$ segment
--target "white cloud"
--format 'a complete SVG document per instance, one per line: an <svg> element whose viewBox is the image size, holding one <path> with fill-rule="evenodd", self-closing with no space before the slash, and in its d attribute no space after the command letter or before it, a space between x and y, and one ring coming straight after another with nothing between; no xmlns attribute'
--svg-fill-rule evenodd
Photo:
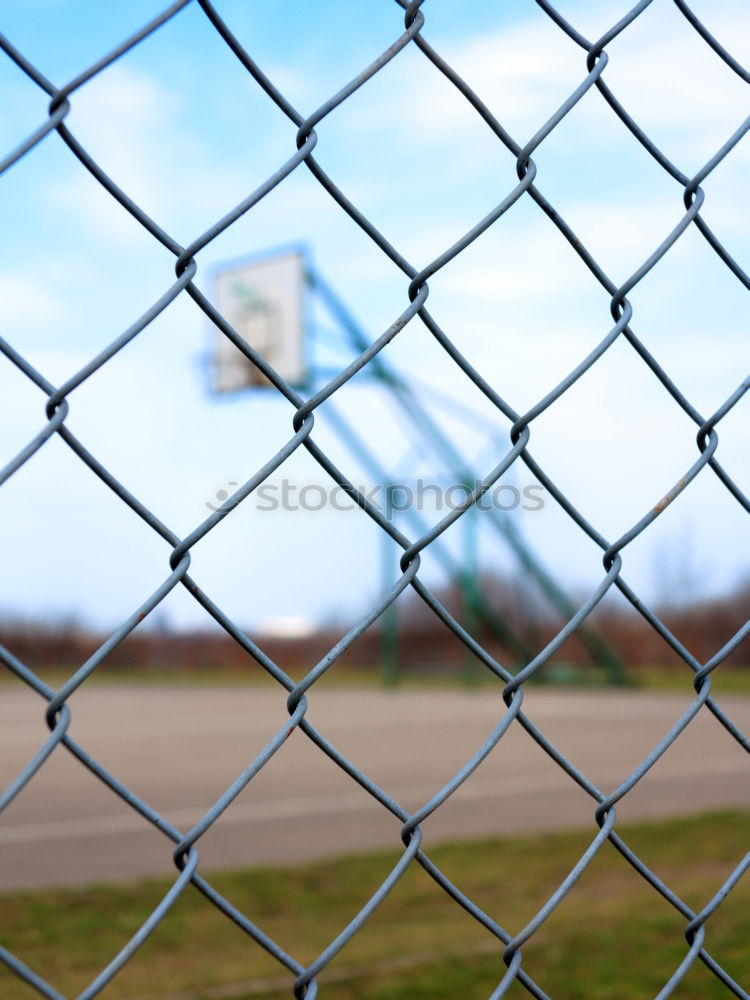
<svg viewBox="0 0 750 1000"><path fill-rule="evenodd" d="M642 127L668 137L676 156L708 158L748 114L745 86L718 58L677 11L654 5L610 45L604 78ZM585 53L548 20L537 15L490 35L458 42L430 38L440 55L464 78L519 142L525 143L586 77ZM379 99L362 98L350 121L357 134L369 128L400 134L421 142L459 149L464 157L472 155L461 143L479 119L465 100L423 56L405 52L382 73L382 86L368 84L365 92ZM598 93L592 92L580 104L571 141L601 142L603 126L609 139L619 135L632 142ZM711 27L718 37L731 41L748 33L748 11L715 12Z"/></svg>
<svg viewBox="0 0 750 1000"><path fill-rule="evenodd" d="M179 90L156 77L123 63L117 63L72 97L72 110L67 123L74 135L127 195L176 238L187 243L252 190L253 180L248 178L237 159L203 141L197 129L191 128L188 104ZM96 236L132 248L143 244L143 230L78 163L70 160L70 169L46 188L46 199L53 212L62 207Z"/></svg>
<svg viewBox="0 0 750 1000"><path fill-rule="evenodd" d="M65 299L54 291L43 281L30 272L18 269L0 272L0 306L2 310L2 321L6 337L13 343L15 328L22 327L26 335L31 329L39 333L46 327L52 325L58 328L68 320L69 312Z"/></svg>

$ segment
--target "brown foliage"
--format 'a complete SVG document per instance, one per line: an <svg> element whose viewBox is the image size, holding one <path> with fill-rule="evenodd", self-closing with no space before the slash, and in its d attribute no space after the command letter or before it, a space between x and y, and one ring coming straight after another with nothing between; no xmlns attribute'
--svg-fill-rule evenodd
<svg viewBox="0 0 750 1000"><path fill-rule="evenodd" d="M139 627L110 653L99 670L148 672L169 671L204 672L214 670L258 673L261 668L247 651L220 630L177 633L147 626ZM52 671L71 673L94 653L105 637L70 621L50 624L26 621L7 621L0 626L0 642L25 665L42 674ZM746 624L750 602L750 580L725 597L700 601L676 609L656 610L665 625L682 645L703 664ZM640 671L652 666L677 666L681 660L648 621L618 595L608 596L591 616L588 626L600 636L629 670ZM455 670L467 658L463 646L442 624L416 594L407 593L398 605L398 658L405 669L420 673L438 673ZM553 638L564 622L559 613L526 583L497 576L485 576L478 582L483 602L509 625L532 655ZM303 638L253 637L263 653L294 677L312 668L344 634L347 626L327 627ZM518 650L512 648L470 604L461 588L454 583L436 594L442 603L498 661L516 666L520 661ZM381 656L381 623L375 623L344 655L337 665L337 674L348 668L373 668ZM555 652L554 663L592 664L591 655L576 635ZM727 656L726 665L747 663L750 638Z"/></svg>

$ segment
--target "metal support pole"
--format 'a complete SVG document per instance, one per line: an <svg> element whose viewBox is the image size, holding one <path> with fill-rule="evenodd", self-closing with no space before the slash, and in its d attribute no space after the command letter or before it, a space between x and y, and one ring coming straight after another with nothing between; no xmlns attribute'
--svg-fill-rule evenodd
<svg viewBox="0 0 750 1000"><path fill-rule="evenodd" d="M463 458L439 426L414 396L408 385L380 354L370 360L370 369L390 390L395 400L414 426L448 464L452 473L461 481L472 480L471 470L467 470ZM572 618L578 610L523 541L516 527L500 511L490 510L486 512L488 523L503 537L526 572L533 576L542 591L566 620ZM333 290L318 274L308 270L305 277L311 288L318 293L349 338L353 348L360 353L370 345L366 335ZM625 685L630 682L619 658L604 640L589 628L583 626L577 631L580 639L594 661L600 666L611 683Z"/></svg>
<svg viewBox="0 0 750 1000"><path fill-rule="evenodd" d="M381 618L380 647L380 667L382 682L385 688L395 688L400 681L399 636L399 625L396 601L385 610ZM394 542L386 533L382 531L381 553L382 575L382 592L386 593L394 584L394 563L397 568L397 562L394 558ZM389 510L392 502L393 485L389 483L385 488L387 505Z"/></svg>

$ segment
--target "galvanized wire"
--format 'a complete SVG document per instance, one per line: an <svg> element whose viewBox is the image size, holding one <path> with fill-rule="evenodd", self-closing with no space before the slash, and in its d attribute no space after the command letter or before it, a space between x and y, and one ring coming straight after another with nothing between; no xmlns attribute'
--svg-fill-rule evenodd
<svg viewBox="0 0 750 1000"><path fill-rule="evenodd" d="M106 348L61 386L55 386L9 343L0 339L1 352L46 396L46 423L0 473L1 485L56 436L170 547L169 572L152 593L56 691L6 649L0 648L3 664L43 699L49 734L0 798L0 809L8 805L60 746L65 747L87 770L169 840L178 874L171 888L125 947L79 995L79 1000L93 998L109 983L190 885L289 971L292 995L310 1000L318 994L317 976L364 924L414 861L496 940L508 969L490 996L498 1000L516 980L536 998L548 997L523 962L522 948L560 904L607 840L640 876L685 919L686 954L657 996L668 998L698 958L733 995L749 1000L750 995L710 954L707 943L711 919L750 865L750 854L744 856L714 896L696 913L643 862L616 830L616 807L701 712L709 711L746 752L750 743L712 696L712 673L750 634L750 621L705 663L698 662L623 577L623 553L701 473L711 472L747 513L750 501L718 459L718 425L750 388L746 377L711 416L697 411L633 329L634 309L627 295L693 226L737 280L750 289L750 277L702 217L703 182L750 130L749 117L691 178L679 169L636 122L606 82L607 46L636 22L652 0L642 0L597 40L588 40L546 0L536 2L562 32L585 53L581 82L525 144L513 139L482 99L427 41L423 0L396 0L405 13L392 45L310 115L299 112L268 78L232 32L210 0L195 0L205 15L205 31L215 31L235 58L297 130L295 147L271 177L184 248L117 185L65 123L76 95L96 76L186 8L191 0L179 0L62 87L55 86L5 38L0 38L2 50L50 98L47 118L0 162L0 173L16 166L41 143L61 139L81 165L154 239L174 254L176 279L166 284L162 295ZM185 293L294 407L293 431L286 444L187 536L182 539L107 469L66 424L70 396ZM70 697L103 663L109 654L179 584L288 694L287 713L274 736L190 831L180 831L98 762L70 734ZM308 399L302 397L239 335L194 284L200 252L302 166L405 277L405 307L398 317L344 369ZM388 593L296 684L200 587L190 574L191 548L302 447L402 550L400 575ZM396 865L354 918L310 964L303 965L219 893L199 871L199 840L270 760L295 728L385 809L400 821L403 850ZM417 49L458 91L501 145L515 156L518 181L496 207L426 266L416 268L382 234L315 159L318 125L408 46ZM316 683L407 588L412 588L445 626L503 685L505 708L488 738L434 796L413 813L406 810L336 748L309 720L306 711ZM408 324L420 321L464 375L512 423L506 455L460 506L420 535L407 538L353 483L318 445L313 434L316 409L370 363ZM467 360L427 308L429 280L524 198L536 203L609 296L613 324L594 349L525 413L518 412ZM516 462L522 461L582 532L601 549L603 570L600 583L541 652L514 674L490 655L433 594L419 575L421 553L469 509ZM421 826L499 745L510 727L520 727L593 800L596 834L573 868L519 934L512 935L448 879L424 850ZM524 686L615 586L692 673L695 696L688 708L627 778L615 790L601 790L566 758L523 711ZM697 459L672 488L618 539L607 539L575 506L532 455L533 422L560 399L618 341L626 341L696 427ZM678 223L626 281L617 284L606 272L541 191L534 154L586 94L597 92L638 142L681 190L685 212ZM674 0L684 19L732 72L748 83L750 75L683 0ZM62 1000L62 993L2 947L2 961L41 996Z"/></svg>

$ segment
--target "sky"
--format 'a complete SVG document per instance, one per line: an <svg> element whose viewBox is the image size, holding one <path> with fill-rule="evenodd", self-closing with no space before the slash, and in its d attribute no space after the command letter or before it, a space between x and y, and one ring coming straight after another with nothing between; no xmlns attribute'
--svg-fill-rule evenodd
<svg viewBox="0 0 750 1000"><path fill-rule="evenodd" d="M266 179L294 153L296 129L241 67L196 4L192 5L73 95L66 124L114 180L185 246ZM196 306L184 295L70 397L69 426L97 457L181 537L207 517L218 493L248 478L291 437L293 408L270 389L217 399L208 389L211 330ZM0 179L2 336L55 384L65 380L132 323L174 280L173 258L98 186L53 133ZM515 161L449 83L411 45L319 125L315 156L345 193L416 268L428 264L503 199L516 184ZM526 197L430 282L429 309L470 361L518 412L529 409L582 359L610 330L609 298L536 205ZM0 582L0 612L5 617L65 618L110 628L130 614L168 574L168 548L55 437L0 489L3 572ZM617 539L664 495L696 460L695 428L626 343L621 340L533 426L533 455L604 536ZM381 532L360 512L262 512L252 496L194 548L191 574L241 624L258 629L287 621L344 621L362 612L383 588ZM616 283L625 282L683 216L682 188L650 158L592 89L534 154L538 185ZM706 45L671 2L656 0L609 48L605 79L634 118L687 175L697 172L748 115L747 87ZM631 294L633 329L701 413L712 413L748 375L746 291L692 226ZM585 55L533 2L477 3L426 0L424 36L474 88L516 140L527 141L586 76ZM209 295L212 275L224 262L286 246L303 246L310 266L332 286L370 339L380 335L408 305L408 280L328 196L304 165L198 255L196 284ZM260 67L302 114L309 115L400 35L404 12L391 0L261 3L228 0L216 6ZM623 576L650 601L723 594L748 574L746 515L707 469L625 553ZM29 0L2 5L3 32L55 84L62 85L158 12L161 3L98 4L74 0ZM389 345L383 356L415 385L441 427L480 475L507 452L509 423L483 399L416 319ZM336 394L337 404L397 480L450 481L445 462L412 437L382 387L361 376ZM528 546L572 595L587 595L602 577L601 554L548 496L542 510L507 512ZM748 172L750 141L746 136L706 181L703 216L746 270L750 260ZM44 395L0 357L0 464L10 460L44 425ZM0 149L10 150L45 119L47 99L5 56L0 63ZM696 0L692 7L740 62L750 63L750 16L742 2ZM748 397L720 425L719 459L747 492ZM333 318L309 301L309 354L328 368L349 361ZM625 13L628 6L582 0L557 6L582 34L596 38ZM154 615L161 625L179 629L207 625L205 613L178 587ZM324 406L314 434L355 483L367 483L363 468L326 422ZM480 522L477 548L483 569L514 571L507 548ZM330 483L302 450L280 472L296 485ZM520 489L534 481L519 464L503 480ZM447 546L460 553L465 540L459 523L447 532ZM439 565L426 554L426 579L441 582ZM384 570L396 579L395 554Z"/></svg>

